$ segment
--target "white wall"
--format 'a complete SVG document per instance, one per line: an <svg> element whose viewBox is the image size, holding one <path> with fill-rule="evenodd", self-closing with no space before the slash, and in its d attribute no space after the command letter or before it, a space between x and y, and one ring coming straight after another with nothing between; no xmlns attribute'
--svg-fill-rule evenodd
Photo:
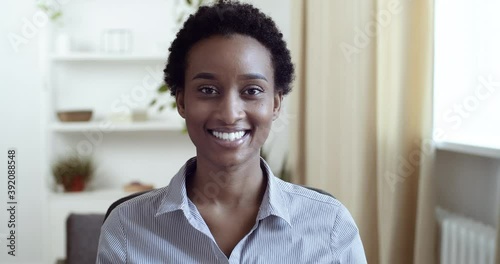
<svg viewBox="0 0 500 264"><path fill-rule="evenodd" d="M27 1L5 0L0 11L0 126L0 156L0 193L2 208L6 208L7 186L7 149L13 147L17 149L17 160L18 164L17 179L17 199L19 203L17 210L17 240L16 257L7 255L5 235L7 228L7 216L5 209L0 210L0 242L0 263L38 263L42 258L42 223L44 214L42 196L41 159L42 148L40 116L41 91L40 76L37 62L38 54L38 28L34 27L29 29L26 26L35 12L35 6L33 1ZM12 33L23 37L26 43L20 44L17 53L8 40Z"/></svg>

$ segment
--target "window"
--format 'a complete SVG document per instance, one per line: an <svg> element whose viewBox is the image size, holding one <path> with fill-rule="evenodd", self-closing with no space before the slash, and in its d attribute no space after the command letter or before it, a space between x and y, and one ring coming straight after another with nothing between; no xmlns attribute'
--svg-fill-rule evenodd
<svg viewBox="0 0 500 264"><path fill-rule="evenodd" d="M500 149L500 0L480 0L476 1L464 0L435 0L435 57L434 80L434 137L435 141L454 142L462 144Z"/></svg>

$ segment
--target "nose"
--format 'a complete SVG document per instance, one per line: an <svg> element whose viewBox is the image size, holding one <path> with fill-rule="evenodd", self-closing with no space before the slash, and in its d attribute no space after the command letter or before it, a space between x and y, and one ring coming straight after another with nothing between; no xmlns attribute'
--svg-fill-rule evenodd
<svg viewBox="0 0 500 264"><path fill-rule="evenodd" d="M244 101L242 100L237 92L229 92L222 97L218 107L217 112L218 119L220 119L223 123L227 125L231 125L236 123L240 120L244 118L245 113L244 108Z"/></svg>

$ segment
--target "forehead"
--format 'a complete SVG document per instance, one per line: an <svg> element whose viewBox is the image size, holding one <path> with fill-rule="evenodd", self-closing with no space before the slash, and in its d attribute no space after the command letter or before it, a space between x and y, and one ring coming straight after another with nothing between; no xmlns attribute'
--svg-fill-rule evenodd
<svg viewBox="0 0 500 264"><path fill-rule="evenodd" d="M200 41L193 46L190 50L187 57L187 65L186 74L195 74L199 71L229 74L233 73L238 74L251 72L255 72L267 75L271 78L273 71L270 53L267 48L254 38L237 34L228 36L214 36Z"/></svg>

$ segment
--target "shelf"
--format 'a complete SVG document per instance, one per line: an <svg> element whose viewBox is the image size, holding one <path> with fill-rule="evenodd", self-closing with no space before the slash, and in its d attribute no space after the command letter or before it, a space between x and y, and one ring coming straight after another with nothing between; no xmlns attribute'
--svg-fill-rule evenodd
<svg viewBox="0 0 500 264"><path fill-rule="evenodd" d="M53 131L56 132L66 132L70 133L72 132L93 131L112 132L116 132L155 131L182 131L184 125L180 122L167 121L158 121L123 123L116 123L111 127L105 125L104 126L105 122L72 122L63 123L59 122L53 123L48 127Z"/></svg>
<svg viewBox="0 0 500 264"><path fill-rule="evenodd" d="M112 54L90 53L69 53L67 54L54 54L50 55L50 59L53 61L67 62L86 61L110 61L108 62L117 61L166 61L168 55L164 54Z"/></svg>
<svg viewBox="0 0 500 264"><path fill-rule="evenodd" d="M114 201L126 196L132 194L131 192L126 192L121 189L103 189L105 190L85 191L80 192L58 193L50 193L48 197L52 200L65 201L78 201L99 200L109 200Z"/></svg>
<svg viewBox="0 0 500 264"><path fill-rule="evenodd" d="M487 145L483 143L460 142L456 141L436 141L436 145L435 145L437 149L473 155L492 158L500 159L500 146L493 144Z"/></svg>

